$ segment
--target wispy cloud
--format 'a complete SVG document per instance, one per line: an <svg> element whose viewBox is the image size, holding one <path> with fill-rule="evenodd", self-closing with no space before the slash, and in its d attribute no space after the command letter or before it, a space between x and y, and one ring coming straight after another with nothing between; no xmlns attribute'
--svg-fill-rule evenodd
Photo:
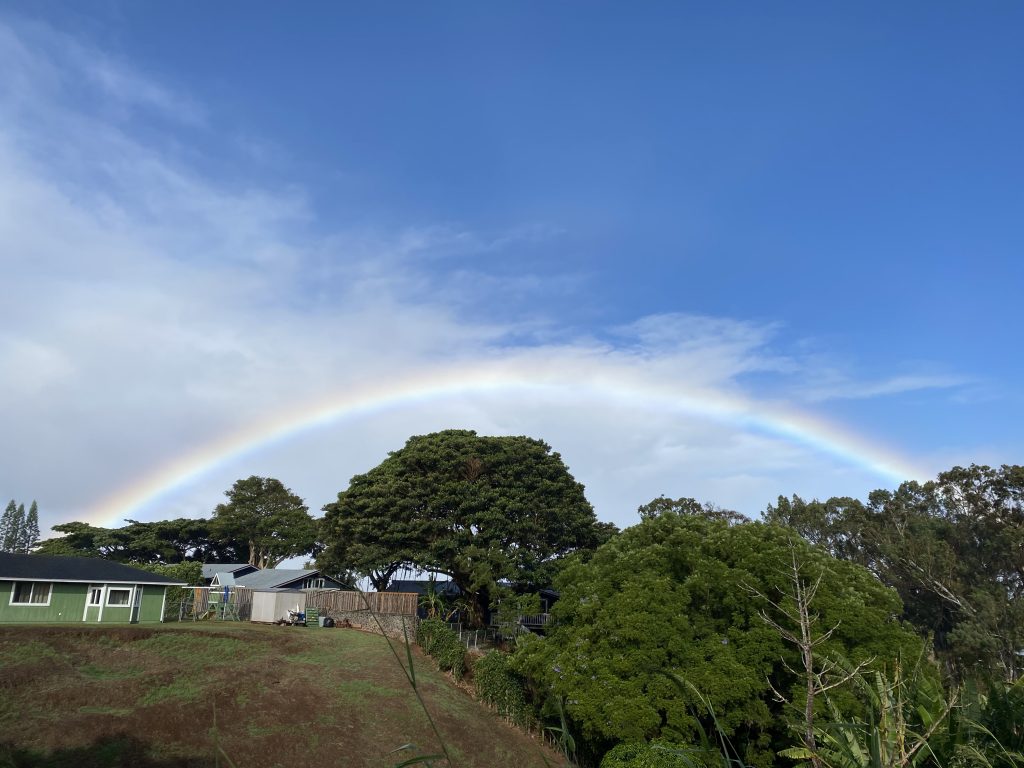
<svg viewBox="0 0 1024 768"><path fill-rule="evenodd" d="M0 442L0 493L39 498L50 523L80 515L91 503L169 458L289 405L370 380L413 379L423 367L477 360L514 360L543 369L573 363L597 376L603 369L652 381L752 396L745 379L753 373L797 381L809 367L785 347L776 324L690 314L655 315L599 333L562 326L551 307L580 296L583 275L542 276L487 268L487 256L514 259L536 242L560 236L557 226L528 224L489 234L449 225L324 233L302 187L233 186L204 176L202 159L181 151L174 130L203 130L211 118L201 105L95 48L41 25L0 21L0 252L5 297L0 306L0 420L14 439ZM660 493L703 496L754 512L779 492L808 491L806 477L841 488L873 482L870 475L779 438L700 418L651 413L625 405L517 397L434 403L423 411L394 413L270 450L227 472L263 471L279 475L318 505L332 497L354 472L365 471L414 432L451 425L542 436L560 450L586 484L602 516L625 523L637 505ZM957 386L957 377L906 376L865 386L834 379L805 390L808 399L884 396L926 386ZM151 514L205 513L234 478L214 474ZM479 252L479 267L466 265Z"/></svg>
<svg viewBox="0 0 1024 768"><path fill-rule="evenodd" d="M206 119L205 110L188 96L137 72L126 63L92 45L41 22L24 19L0 19L0 59L6 72L4 93L21 108L30 109L85 105L109 118L125 120L142 111L148 119L157 118L194 126L204 125Z"/></svg>
<svg viewBox="0 0 1024 768"><path fill-rule="evenodd" d="M971 377L948 374L899 374L887 378L874 380L859 380L835 371L826 371L818 370L799 390L810 402L823 402L831 400L876 398L930 390L949 390L952 394L975 383Z"/></svg>

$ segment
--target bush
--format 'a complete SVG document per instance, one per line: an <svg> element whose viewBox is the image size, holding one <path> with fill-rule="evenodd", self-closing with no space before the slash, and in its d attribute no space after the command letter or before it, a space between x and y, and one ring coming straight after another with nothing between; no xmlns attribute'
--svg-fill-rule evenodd
<svg viewBox="0 0 1024 768"><path fill-rule="evenodd" d="M605 755L600 764L600 768L700 768L714 763L703 759L700 750L687 746L655 741L651 743L643 742L617 745Z"/></svg>
<svg viewBox="0 0 1024 768"><path fill-rule="evenodd" d="M466 670L465 657L465 649L458 635L442 621L437 619L428 619L420 622L417 631L417 642L425 653L434 658L440 670L451 671L455 679L461 679Z"/></svg>
<svg viewBox="0 0 1024 768"><path fill-rule="evenodd" d="M509 655L498 651L493 651L477 659L473 666L474 685L479 698L495 707L502 714L521 727L529 727L533 720L532 712L527 700L525 680L513 670Z"/></svg>
<svg viewBox="0 0 1024 768"><path fill-rule="evenodd" d="M716 724L747 763L763 767L777 763L775 745L789 744L792 733L774 700L773 689L802 703L799 652L761 617L761 611L774 611L763 596L790 605L784 573L796 557L806 580L820 579L812 611L820 616L819 633L835 627L814 653L819 659L846 658L856 663L873 659L873 669L897 657L917 658L923 642L894 618L903 611L897 594L880 583L866 568L836 559L795 537L790 529L759 523L729 524L696 516L674 513L644 520L601 546L587 563L571 561L554 583L561 594L543 640L526 643L515 652L517 667L544 696L562 699L581 754L590 759L618 743L640 744L664 737L679 743L695 743L702 728L712 730L708 704L719 713ZM693 689L676 686L673 675L684 677ZM863 706L850 697L849 715Z"/></svg>
<svg viewBox="0 0 1024 768"><path fill-rule="evenodd" d="M180 563L168 564L129 562L130 566L184 582L190 585L199 585L203 584L202 571L202 564L194 561L185 561ZM191 588L168 587L166 592L165 611L173 617L177 616L177 605L190 594Z"/></svg>

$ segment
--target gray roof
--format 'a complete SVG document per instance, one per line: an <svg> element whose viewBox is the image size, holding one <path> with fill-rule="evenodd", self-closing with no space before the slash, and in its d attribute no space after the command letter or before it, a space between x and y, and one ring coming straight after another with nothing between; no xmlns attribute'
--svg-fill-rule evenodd
<svg viewBox="0 0 1024 768"><path fill-rule="evenodd" d="M218 586L233 586L235 583L235 579L232 573L228 572L218 572L212 577L218 582Z"/></svg>
<svg viewBox="0 0 1024 768"><path fill-rule="evenodd" d="M238 570L253 567L246 563L240 564L230 564L204 563L202 566L202 575L204 579L211 579L217 573L233 573Z"/></svg>
<svg viewBox="0 0 1024 768"><path fill-rule="evenodd" d="M319 575L319 570L303 569L265 569L235 578L235 585L253 588L269 588L280 587L298 580Z"/></svg>
<svg viewBox="0 0 1024 768"><path fill-rule="evenodd" d="M102 558L0 553L0 580L24 580L66 582L121 583L171 585L185 585L186 582L153 573Z"/></svg>
<svg viewBox="0 0 1024 768"><path fill-rule="evenodd" d="M422 595L426 595L432 583L436 593L444 597L450 597L457 596L461 593L458 587L453 581L439 581L431 582L428 580L394 580L390 582L387 591L389 592L412 593Z"/></svg>

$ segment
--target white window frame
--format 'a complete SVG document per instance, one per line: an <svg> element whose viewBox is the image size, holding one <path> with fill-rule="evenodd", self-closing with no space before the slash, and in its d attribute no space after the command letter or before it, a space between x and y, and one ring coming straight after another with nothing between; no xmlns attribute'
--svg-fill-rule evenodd
<svg viewBox="0 0 1024 768"><path fill-rule="evenodd" d="M107 587L106 600L105 604L107 607L120 608L131 608L133 604L133 587ZM127 600L123 603L117 603L111 602L111 596L115 593L123 592L127 593Z"/></svg>
<svg viewBox="0 0 1024 768"><path fill-rule="evenodd" d="M46 607L50 605L52 597L53 587L53 582L48 582L25 580L18 580L11 583L9 605L14 606L37 607ZM15 601L14 599L18 584L30 584L30 595L35 596L37 587L45 584L48 590L45 602L27 602Z"/></svg>

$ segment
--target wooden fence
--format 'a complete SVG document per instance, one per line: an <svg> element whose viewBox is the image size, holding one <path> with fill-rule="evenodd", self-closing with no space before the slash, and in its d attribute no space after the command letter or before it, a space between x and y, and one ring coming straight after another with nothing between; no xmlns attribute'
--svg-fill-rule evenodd
<svg viewBox="0 0 1024 768"><path fill-rule="evenodd" d="M307 605L319 609L321 615L326 615L332 612L355 612L369 610L379 614L416 616L418 604L418 595L413 593L341 591L331 591L311 591L307 593Z"/></svg>

